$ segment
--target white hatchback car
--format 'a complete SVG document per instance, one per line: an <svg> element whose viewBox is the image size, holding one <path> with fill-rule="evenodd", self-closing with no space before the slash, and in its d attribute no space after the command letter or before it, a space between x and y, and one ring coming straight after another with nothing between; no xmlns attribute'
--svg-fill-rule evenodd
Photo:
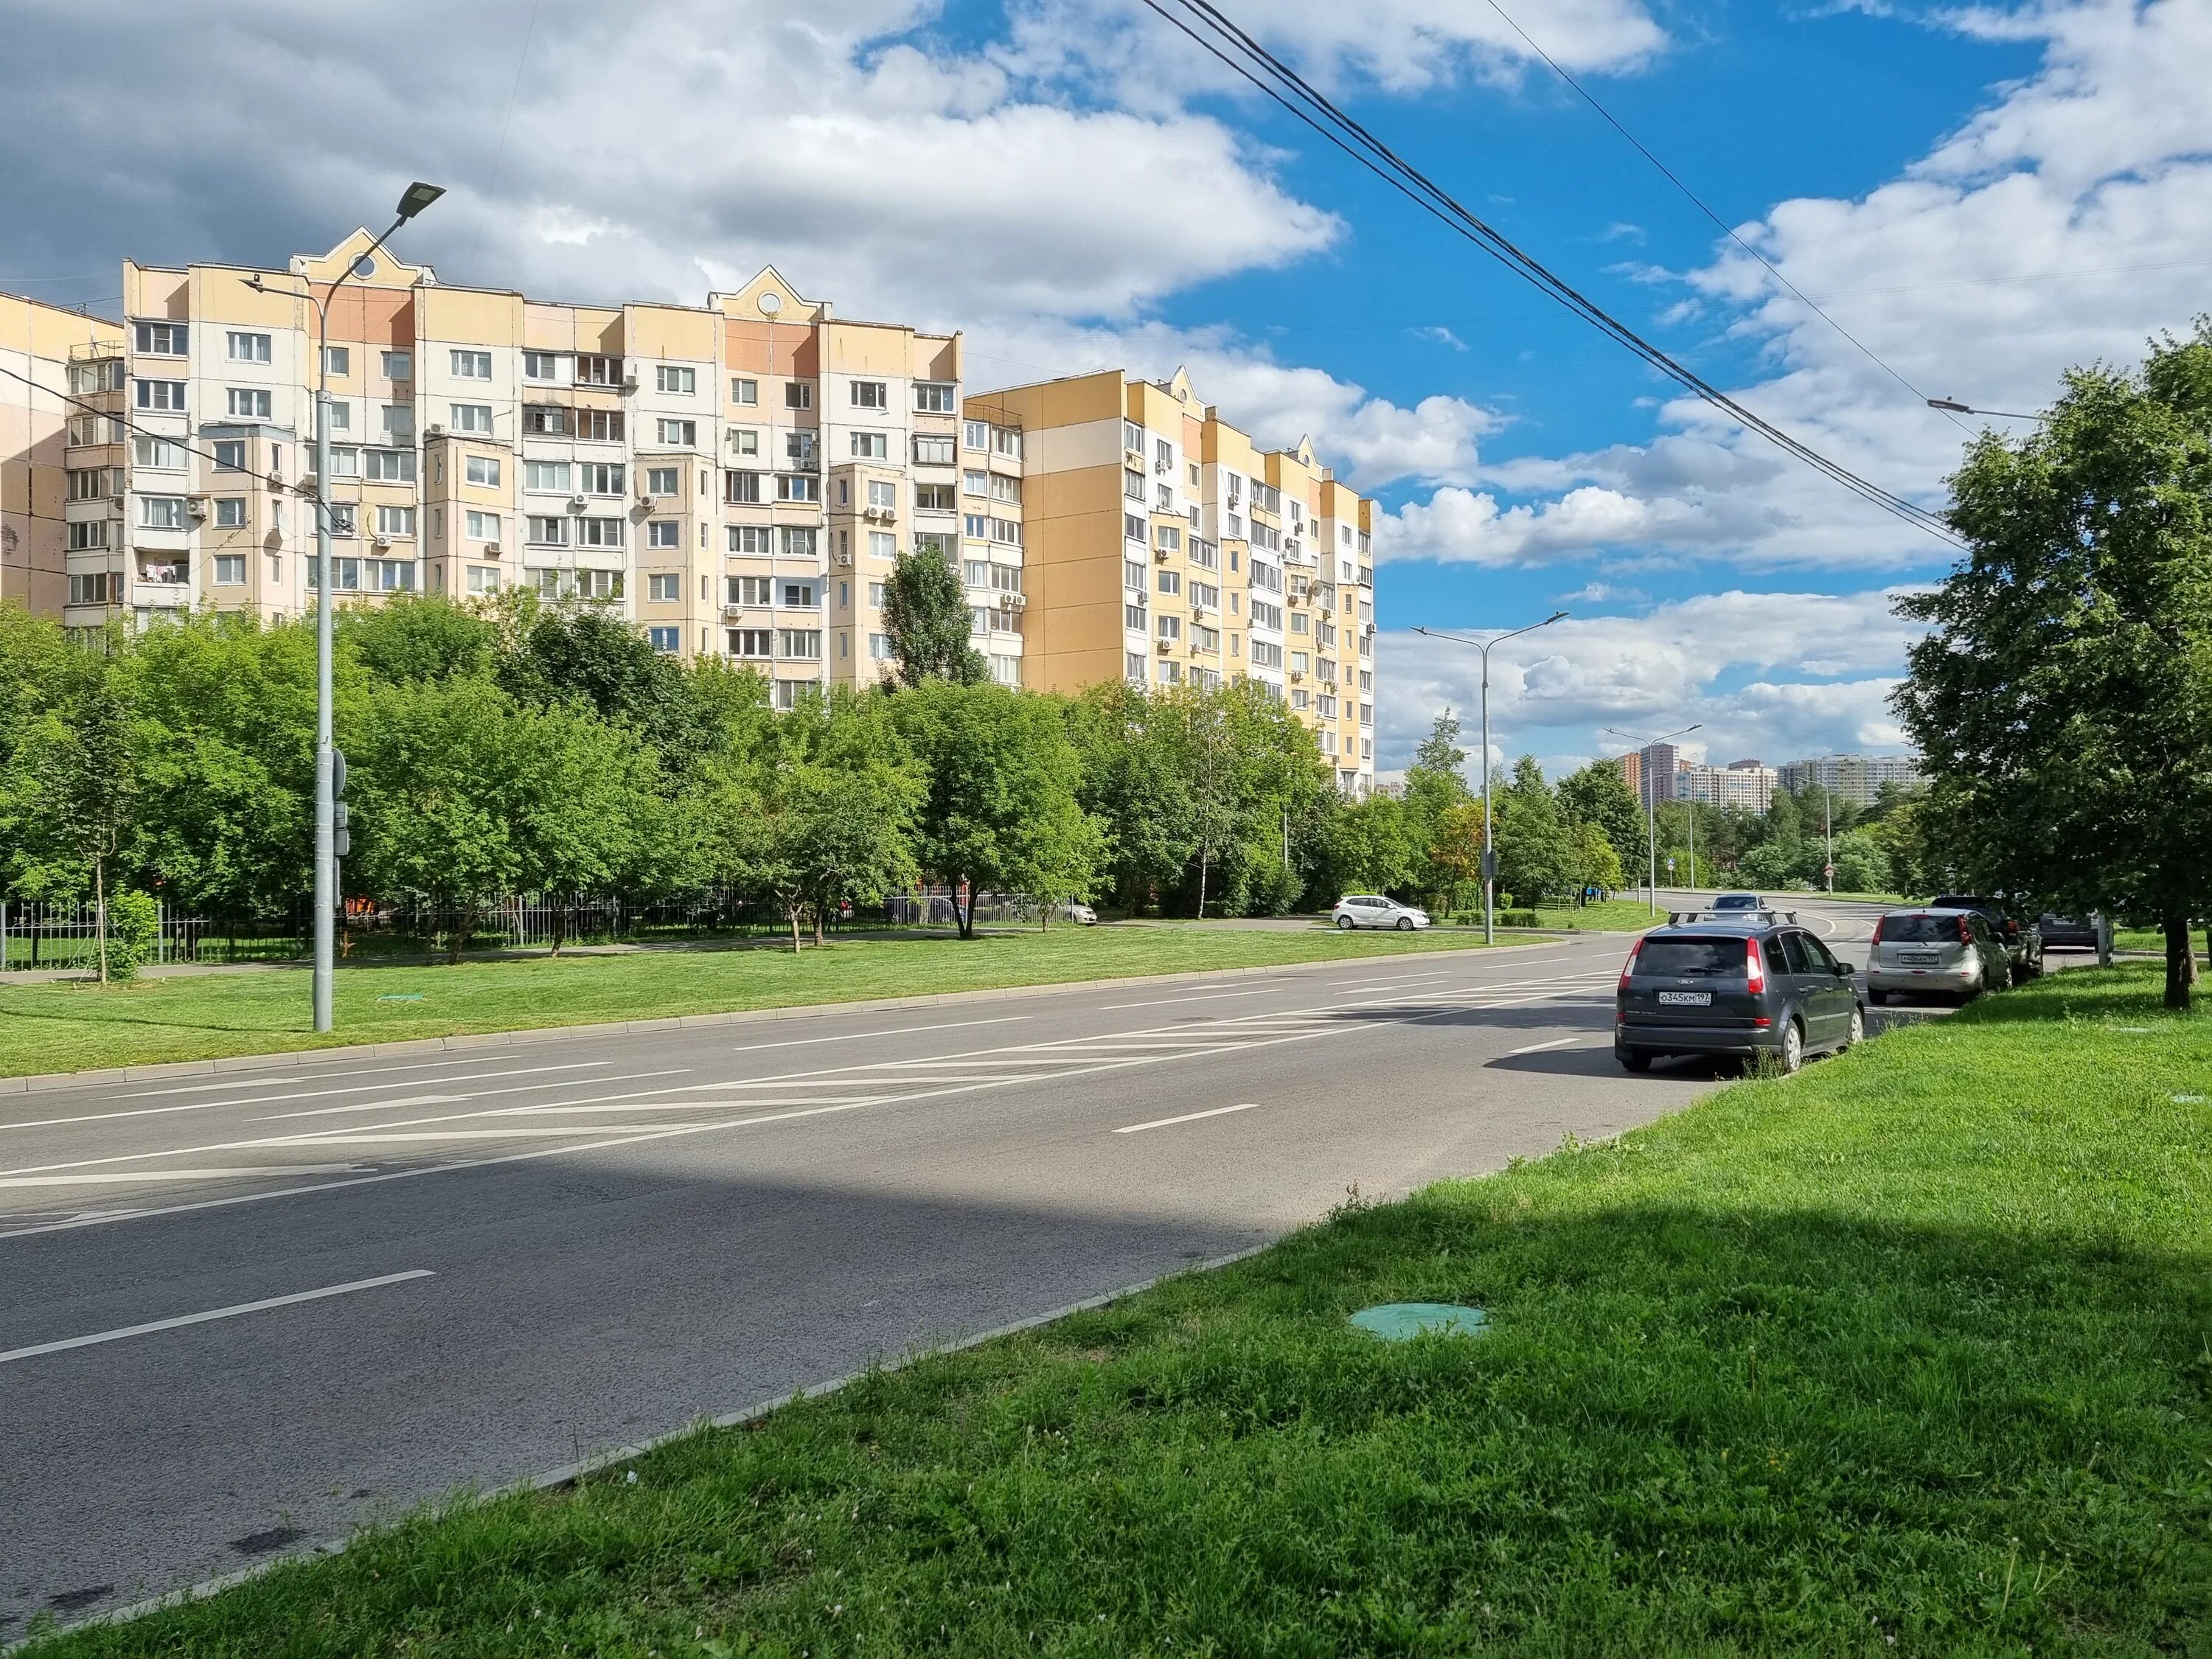
<svg viewBox="0 0 2212 1659"><path fill-rule="evenodd" d="M1346 930L1365 927L1411 931L1431 927L1431 918L1425 911L1376 895L1352 895L1340 898L1332 909L1332 920L1337 927Z"/></svg>

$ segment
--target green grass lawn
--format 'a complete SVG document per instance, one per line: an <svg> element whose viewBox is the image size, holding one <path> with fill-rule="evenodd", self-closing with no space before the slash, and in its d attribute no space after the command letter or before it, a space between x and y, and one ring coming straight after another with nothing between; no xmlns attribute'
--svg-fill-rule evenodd
<svg viewBox="0 0 2212 1659"><path fill-rule="evenodd" d="M1663 904L1656 920L1647 902L1638 900L1618 899L1601 901L1580 907L1539 908L1534 912L1540 927L1547 930L1639 932L1656 924L1663 924L1668 913ZM1480 908L1473 913L1476 926L1480 922Z"/></svg>
<svg viewBox="0 0 2212 1659"><path fill-rule="evenodd" d="M192 1655L996 1656L1658 1655L2197 1655L2212 1652L2212 1018L2161 1015L2154 974L2139 968L2061 975L1779 1079L1741 1083L1651 1128L1385 1206L1354 1207L1248 1261L961 1354L927 1359L737 1430L695 1435L574 1490L428 1512L202 1602L38 1647L39 1659ZM1398 1298L1480 1304L1494 1322L1485 1336L1386 1346L1346 1326L1352 1310Z"/></svg>
<svg viewBox="0 0 2212 1659"><path fill-rule="evenodd" d="M1235 967L1272 965L1480 945L1462 935L1170 929L1058 928L957 938L847 939L796 956L775 949L711 950L407 966L344 966L336 977L336 1032L319 1041L311 1030L309 975L292 969L161 978L106 988L76 981L0 985L0 1075L16 1075L441 1036Z"/></svg>

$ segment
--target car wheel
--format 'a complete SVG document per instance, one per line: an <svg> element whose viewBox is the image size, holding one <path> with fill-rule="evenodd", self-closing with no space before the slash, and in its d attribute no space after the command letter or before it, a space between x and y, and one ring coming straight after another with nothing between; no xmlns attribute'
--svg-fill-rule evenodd
<svg viewBox="0 0 2212 1659"><path fill-rule="evenodd" d="M1356 925L1352 918L1348 915L1340 915L1335 920L1335 926L1341 930L1351 931Z"/></svg>
<svg viewBox="0 0 2212 1659"><path fill-rule="evenodd" d="M1844 1052L1863 1039L1865 1033L1865 1016L1863 1011L1855 1005L1852 1011L1845 1036L1838 1046L1838 1052Z"/></svg>
<svg viewBox="0 0 2212 1659"><path fill-rule="evenodd" d="M1398 931L1414 931L1414 922L1411 917L1402 916L1396 920L1395 927Z"/></svg>
<svg viewBox="0 0 2212 1659"><path fill-rule="evenodd" d="M1802 1070L1804 1059L1804 1042L1802 1026L1793 1018L1785 1029L1779 1058L1782 1073L1785 1075L1795 1075Z"/></svg>
<svg viewBox="0 0 2212 1659"><path fill-rule="evenodd" d="M1653 1055L1648 1052L1637 1050L1617 1050L1616 1056L1625 1069L1632 1073L1644 1073L1649 1072L1653 1063Z"/></svg>

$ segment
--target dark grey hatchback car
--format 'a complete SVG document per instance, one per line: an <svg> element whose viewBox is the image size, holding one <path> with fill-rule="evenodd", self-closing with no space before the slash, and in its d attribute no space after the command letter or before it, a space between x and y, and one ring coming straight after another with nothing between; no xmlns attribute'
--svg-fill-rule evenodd
<svg viewBox="0 0 2212 1659"><path fill-rule="evenodd" d="M1630 1072L1643 1072L1662 1056L1773 1057L1786 1073L1797 1072L1808 1054L1846 1049L1865 1034L1865 1012L1849 964L1837 960L1817 937L1794 922L1771 912L1739 921L1699 919L1655 929L1637 941L1621 973L1616 995L1615 1055Z"/></svg>

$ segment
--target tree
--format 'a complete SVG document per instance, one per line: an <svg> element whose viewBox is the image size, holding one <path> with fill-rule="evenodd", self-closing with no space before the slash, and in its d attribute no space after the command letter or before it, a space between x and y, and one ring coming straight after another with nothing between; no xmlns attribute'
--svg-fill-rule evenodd
<svg viewBox="0 0 2212 1659"><path fill-rule="evenodd" d="M2188 1008L2195 969L2188 923L2212 901L2212 320L2202 320L2191 338L2155 343L2140 374L2077 368L2042 428L2014 441L1985 434L1953 478L1948 523L1969 544L1967 556L1933 590L1901 599L1898 609L1930 630L1908 653L1910 674L1893 703L1924 756L1933 787L1924 809L1948 865L1977 886L2033 894L2065 911L2154 915L2166 935L2166 1005Z"/></svg>
<svg viewBox="0 0 2212 1659"><path fill-rule="evenodd" d="M519 890L544 895L554 914L551 954L557 957L566 941L574 900L580 894L606 891L623 885L654 839L653 822L660 807L658 766L653 750L641 748L629 732L600 720L578 703L540 708L518 708L507 716L498 744L504 778L497 807L514 853L514 878Z"/></svg>
<svg viewBox="0 0 2212 1659"><path fill-rule="evenodd" d="M787 716L781 732L765 805L772 827L766 864L793 927L794 950L798 949L801 921L811 915L817 944L822 942L826 921L844 902L878 897L912 883L915 870L910 831L926 795L920 769L881 699L839 689L826 697L807 697Z"/></svg>
<svg viewBox="0 0 2212 1659"><path fill-rule="evenodd" d="M1440 828L1444 815L1470 800L1472 793L1462 770L1468 753L1457 745L1462 724L1448 708L1435 718L1431 731L1419 746L1407 774L1402 796L1407 837L1419 853L1414 878L1426 894L1445 893L1449 908L1452 890L1463 878L1449 861L1439 861L1434 852L1438 846L1454 844ZM1481 814L1474 815L1478 859ZM1458 844L1464 845L1463 830Z"/></svg>
<svg viewBox="0 0 2212 1659"><path fill-rule="evenodd" d="M495 678L518 701L540 705L580 700L605 720L629 726L659 752L673 771L688 769L719 739L714 713L697 694L697 684L673 659L657 651L617 613L597 605L581 604L539 608L532 596L521 595L513 604L514 645L499 661Z"/></svg>
<svg viewBox="0 0 2212 1659"><path fill-rule="evenodd" d="M482 674L490 667L501 643L500 623L481 608L468 608L437 596L398 593L374 608L353 607L342 610L335 619L343 646L377 679L396 683Z"/></svg>
<svg viewBox="0 0 2212 1659"><path fill-rule="evenodd" d="M1577 862L1577 841L1560 817L1557 802L1534 756L1523 755L1502 789L1493 784L1494 833L1498 848L1498 883L1523 905L1534 905L1546 894L1565 891L1572 882Z"/></svg>
<svg viewBox="0 0 2212 1659"><path fill-rule="evenodd" d="M1595 821L1572 824L1574 884L1577 889L1590 888L1603 892L1617 890L1626 884L1625 872L1609 835Z"/></svg>
<svg viewBox="0 0 2212 1659"><path fill-rule="evenodd" d="M1172 713L1141 689L1117 681L1091 687L1067 706L1067 732L1079 757L1079 801L1101 824L1105 838L1100 873L1117 901L1133 913L1178 880L1194 854L1190 789L1167 737Z"/></svg>
<svg viewBox="0 0 2212 1659"><path fill-rule="evenodd" d="M1629 788L1619 760L1601 760L1589 763L1561 781L1556 794L1562 814L1572 823L1595 823L1603 830L1624 870L1644 867L1648 839L1645 811L1634 791Z"/></svg>
<svg viewBox="0 0 2212 1659"><path fill-rule="evenodd" d="M1479 802L1463 801L1443 807L1433 818L1425 858L1430 870L1442 877L1447 910L1456 908L1461 888L1480 883L1484 839L1483 814Z"/></svg>
<svg viewBox="0 0 2212 1659"><path fill-rule="evenodd" d="M63 665L62 695L21 733L13 756L7 790L11 830L22 840L27 890L80 891L88 875L94 903L100 981L109 981L107 879L131 831L139 787L136 702L118 628L109 636L111 649L82 651Z"/></svg>
<svg viewBox="0 0 2212 1659"><path fill-rule="evenodd" d="M1378 794L1354 801L1339 800L1325 818L1322 832L1324 872L1331 878L1322 890L1333 888L1337 895L1357 892L1383 892L1404 886L1413 875L1413 851L1405 837L1403 803L1394 798Z"/></svg>
<svg viewBox="0 0 2212 1659"><path fill-rule="evenodd" d="M991 684L964 685L933 677L896 696L893 720L921 766L927 786L915 836L917 861L954 888L960 937L972 939L974 900L983 887L1030 893L1042 901L1085 894L1104 848L1104 835L1077 800L1080 764L1053 700Z"/></svg>
<svg viewBox="0 0 2212 1659"><path fill-rule="evenodd" d="M988 678L988 666L971 644L972 616L958 573L944 556L933 552L914 550L899 554L884 584L884 623L902 685L912 689L933 679L965 685L979 684Z"/></svg>

